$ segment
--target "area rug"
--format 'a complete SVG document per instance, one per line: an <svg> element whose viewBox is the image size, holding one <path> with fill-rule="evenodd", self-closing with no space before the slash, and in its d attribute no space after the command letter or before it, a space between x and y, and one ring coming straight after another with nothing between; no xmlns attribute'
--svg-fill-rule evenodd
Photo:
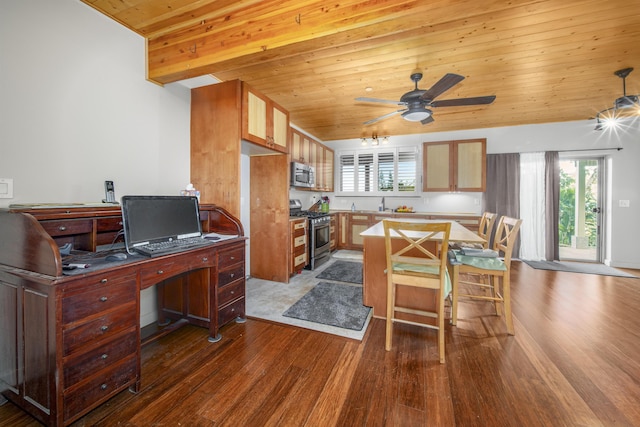
<svg viewBox="0 0 640 427"><path fill-rule="evenodd" d="M359 284L363 284L363 264L359 262L352 262L340 260L336 260L333 264L328 265L325 270L324 270L315 277L320 279L345 282Z"/></svg>
<svg viewBox="0 0 640 427"><path fill-rule="evenodd" d="M362 330L369 315L370 308L362 305L362 287L324 282L320 282L299 300L283 313L283 316L295 318L312 322L353 330Z"/></svg>
<svg viewBox="0 0 640 427"><path fill-rule="evenodd" d="M558 271L578 273L602 275L611 276L633 278L638 278L638 277L617 269L602 264L598 264L574 262L550 261L538 261L522 260L527 264L533 268L537 269Z"/></svg>

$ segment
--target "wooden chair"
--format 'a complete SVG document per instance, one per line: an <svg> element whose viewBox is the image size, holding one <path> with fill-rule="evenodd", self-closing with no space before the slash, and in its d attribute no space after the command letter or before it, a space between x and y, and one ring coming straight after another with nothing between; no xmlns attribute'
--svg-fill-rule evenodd
<svg viewBox="0 0 640 427"><path fill-rule="evenodd" d="M463 297L493 301L495 305L496 314L500 315L500 304L504 305L504 310L508 333L514 336L514 330L511 310L510 293L510 268L512 252L516 241L522 220L503 216L499 222L494 239L493 250L503 254L503 259L497 258L488 258L473 256L466 256L459 253L452 259L452 324L457 325L457 306L459 297ZM481 287L487 291L483 294L459 294L459 283ZM470 274L488 277L488 280L474 281L463 281L459 279L460 274Z"/></svg>
<svg viewBox="0 0 640 427"><path fill-rule="evenodd" d="M478 235L487 241L482 245L484 248L488 248L491 237L496 220L498 216L496 213L488 212L484 212L481 218L479 225Z"/></svg>
<svg viewBox="0 0 640 427"><path fill-rule="evenodd" d="M448 248L451 223L420 223L395 221L386 219L382 222L384 226L387 269L387 301L385 349L389 351L392 346L392 332L394 322L406 323L438 330L438 346L440 363L444 363L445 359L444 336L444 300L449 291L451 285L447 272L447 250L439 251L439 247ZM396 306L396 286L407 286L426 289L433 289L436 293L436 306L434 312ZM395 318L398 312L427 317L431 319L436 318L436 325Z"/></svg>

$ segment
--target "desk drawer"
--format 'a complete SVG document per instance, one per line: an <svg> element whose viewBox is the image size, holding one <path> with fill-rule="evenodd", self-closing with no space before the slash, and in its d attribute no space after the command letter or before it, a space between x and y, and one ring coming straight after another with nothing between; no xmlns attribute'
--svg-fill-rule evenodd
<svg viewBox="0 0 640 427"><path fill-rule="evenodd" d="M133 354L137 354L138 335L136 328L132 328L126 335L116 335L110 340L99 347L82 354L69 358L64 364L64 389L68 388L83 379Z"/></svg>
<svg viewBox="0 0 640 427"><path fill-rule="evenodd" d="M224 325L228 323L238 317L245 318L245 300L246 299L242 298L228 305L220 308L218 312L218 322L220 326Z"/></svg>
<svg viewBox="0 0 640 427"><path fill-rule="evenodd" d="M232 301L245 295L245 280L238 280L218 290L218 306L223 306Z"/></svg>
<svg viewBox="0 0 640 427"><path fill-rule="evenodd" d="M102 312L113 309L124 304L135 302L137 290L135 279L135 275L131 274L126 276L111 279L104 277L101 282L96 279L96 284L87 288L87 290L71 295L64 297L62 301L62 318L63 324L67 324L82 320L89 316L96 315Z"/></svg>
<svg viewBox="0 0 640 427"><path fill-rule="evenodd" d="M122 306L122 309L108 313L94 320L79 325L75 327L63 330L63 351L64 355L68 355L77 350L87 343L94 340L110 338L128 328L137 325L138 321L135 302Z"/></svg>
<svg viewBox="0 0 640 427"><path fill-rule="evenodd" d="M221 288L234 281L240 279L244 279L244 264L240 264L232 268L223 271L219 271L218 276L218 287Z"/></svg>
<svg viewBox="0 0 640 427"><path fill-rule="evenodd" d="M40 223L50 236L61 236L79 234L88 233L92 233L93 224L93 220L49 220L45 221L41 221Z"/></svg>
<svg viewBox="0 0 640 427"><path fill-rule="evenodd" d="M244 261L244 252L245 250L243 241L243 246L241 247L228 250L220 251L218 261L218 268L221 269Z"/></svg>
<svg viewBox="0 0 640 427"><path fill-rule="evenodd" d="M119 231L123 229L123 221L121 215L116 217L105 217L96 219L97 229L98 232L115 231Z"/></svg>
<svg viewBox="0 0 640 427"><path fill-rule="evenodd" d="M125 387L134 383L137 378L137 357L133 355L101 372L100 372L91 379L80 386L64 392L64 419L67 421L87 410L91 409L98 403L104 401L123 389Z"/></svg>

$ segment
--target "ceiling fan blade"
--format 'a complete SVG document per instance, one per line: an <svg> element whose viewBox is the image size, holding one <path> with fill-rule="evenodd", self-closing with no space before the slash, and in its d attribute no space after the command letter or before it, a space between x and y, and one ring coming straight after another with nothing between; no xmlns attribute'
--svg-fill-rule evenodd
<svg viewBox="0 0 640 427"><path fill-rule="evenodd" d="M461 106L480 105L487 104L491 104L495 100L496 96L482 96L480 97L474 97L454 99L434 101L430 103L431 107L440 107Z"/></svg>
<svg viewBox="0 0 640 427"><path fill-rule="evenodd" d="M364 102L384 103L399 105L403 105L405 104L398 101L387 100L375 98L361 97L359 97L354 99L357 101Z"/></svg>
<svg viewBox="0 0 640 427"><path fill-rule="evenodd" d="M465 80L463 76L451 73L448 73L444 76L430 88L421 96L421 99L426 100L432 100L449 89L463 80Z"/></svg>
<svg viewBox="0 0 640 427"><path fill-rule="evenodd" d="M435 121L434 120L433 115L430 115L430 116L420 122L424 125L428 124Z"/></svg>
<svg viewBox="0 0 640 427"><path fill-rule="evenodd" d="M402 112L406 111L406 109L401 109L403 110L397 110L374 119L372 119L363 123L365 125L373 124L374 123L387 118L393 116Z"/></svg>

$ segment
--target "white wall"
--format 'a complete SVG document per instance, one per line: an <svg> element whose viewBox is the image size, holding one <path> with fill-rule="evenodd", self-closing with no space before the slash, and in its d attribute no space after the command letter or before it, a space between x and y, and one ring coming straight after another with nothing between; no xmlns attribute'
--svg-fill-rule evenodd
<svg viewBox="0 0 640 427"><path fill-rule="evenodd" d="M0 208L16 203L55 202L100 202L104 197L104 180L114 180L117 198L127 194L177 194L189 181L189 124L190 90L177 84L162 87L145 80L145 47L143 38L77 0L30 0L5 2L0 7L0 152L0 178L14 179L14 199L0 199Z"/></svg>
<svg viewBox="0 0 640 427"><path fill-rule="evenodd" d="M127 194L176 194L189 182L190 137L190 90L178 84L162 87L145 80L145 47L143 38L77 0L28 0L24 1L3 1L0 5L0 177L14 179L14 199L0 199L0 208L15 203L59 202L100 202L104 197L104 180L114 180L117 198ZM145 290L141 304L141 323L145 325L155 320L155 287Z"/></svg>
<svg viewBox="0 0 640 427"><path fill-rule="evenodd" d="M426 142L458 139L487 138L487 153L531 152L559 150L599 150L589 152L606 156L610 165L609 202L605 214L607 221L607 240L611 242L606 262L618 267L640 268L640 251L635 250L640 239L640 227L637 220L640 216L640 169L637 165L640 158L640 121L627 122L626 126L616 132L608 131L594 132L595 121L585 121L445 132L390 137L390 144L397 146L412 146ZM480 195L472 193L449 194L445 193L422 193L421 197L403 200L387 198L387 208L400 204L413 205L416 210L426 212L481 212ZM329 194L329 198L335 198L336 204L332 203L331 209L348 209L354 200L358 209L377 209L380 198L342 198ZM325 145L335 150L360 148L360 139L325 141ZM630 208L619 207L619 200L630 200ZM338 182L338 167L334 181ZM617 146L623 150L616 151Z"/></svg>

